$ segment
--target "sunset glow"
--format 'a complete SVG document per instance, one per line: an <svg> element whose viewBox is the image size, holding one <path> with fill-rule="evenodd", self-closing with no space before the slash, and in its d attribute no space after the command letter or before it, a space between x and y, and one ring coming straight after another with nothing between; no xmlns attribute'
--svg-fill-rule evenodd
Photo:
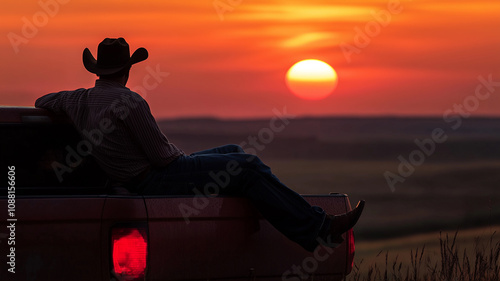
<svg viewBox="0 0 500 281"><path fill-rule="evenodd" d="M50 0L32 1L7 1L0 13L2 63L0 67L0 105L32 106L37 97L50 92L92 87L96 77L83 68L82 51L87 47L97 57L97 45L106 37L125 37L132 52L141 46L149 50L148 60L133 66L127 86L146 98L155 117L212 116L230 118L271 117L273 108L286 105L292 115L440 115L474 93L481 77L492 76L492 81L500 81L500 38L496 29L500 26L500 2L496 0L461 1L362 0L353 2L322 0L300 1L179 1L117 1ZM304 76L284 80L287 72L293 64L307 58L319 58L334 67L341 78L332 95L317 102L310 103L290 93L290 81L299 82ZM471 115L500 115L500 95L491 95L488 100L482 101ZM329 78L305 87L325 88Z"/></svg>

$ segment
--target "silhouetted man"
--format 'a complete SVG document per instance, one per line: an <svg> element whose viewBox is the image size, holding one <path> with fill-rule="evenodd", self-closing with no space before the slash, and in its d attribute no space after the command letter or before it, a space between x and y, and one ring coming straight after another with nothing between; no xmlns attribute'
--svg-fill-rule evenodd
<svg viewBox="0 0 500 281"><path fill-rule="evenodd" d="M83 53L83 62L86 69L99 77L93 88L59 92L46 95L37 99L35 106L68 115L84 139L92 143L92 154L114 185L122 185L133 193L144 194L182 195L199 193L207 195L215 194L241 196L248 198L271 224L290 239L298 243L307 250L312 252L320 243L334 248L343 241L342 234L353 227L361 215L365 201L360 201L355 209L345 214L336 216L326 214L320 207L310 205L301 196L285 186L257 156L245 153L241 147L236 145L227 145L187 155L168 140L158 127L146 101L138 94L125 87L128 80L130 67L135 64L148 58L147 49L139 48L130 56L129 46L123 38L114 39L106 38L98 46L97 61L87 47Z"/></svg>

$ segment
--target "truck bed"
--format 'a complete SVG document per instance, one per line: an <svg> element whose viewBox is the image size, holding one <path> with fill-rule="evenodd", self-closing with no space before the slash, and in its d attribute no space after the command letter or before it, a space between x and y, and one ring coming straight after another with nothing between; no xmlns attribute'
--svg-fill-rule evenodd
<svg viewBox="0 0 500 281"><path fill-rule="evenodd" d="M354 243L352 229L343 235L345 240L337 249L318 247L314 253L309 253L273 228L245 198L228 197L144 196L117 191L107 184L107 178L90 156L75 158L75 148L81 139L68 120L43 110L33 108L1 107L0 112L0 164L4 180L0 181L0 280L34 281L99 280L104 281L145 280L149 281L172 280L340 280L351 271L354 254ZM352 209L346 194L304 196L310 203L321 207L331 214L340 214ZM205 200L203 210L185 219L180 207L197 205L198 200ZM59 175L53 170L56 162L70 167L70 171ZM5 179L13 173L13 179Z"/></svg>
<svg viewBox="0 0 500 281"><path fill-rule="evenodd" d="M21 196L16 199L15 261L16 267L15 280L112 280L113 274L111 251L111 228L118 226L145 226L147 232L148 262L145 280L299 280L296 268L301 268L302 276L307 275L315 280L340 280L351 269L353 257L348 248L354 245L351 236L337 249L318 248L315 253L309 253L274 229L253 207L246 199L230 197L210 198L207 206L199 215L190 217L188 224L179 209L180 204L192 204L194 197L166 197L152 196L144 197L117 195L98 196L61 196L57 197L43 196ZM346 195L334 194L321 196L305 196L306 200L325 209L328 213L339 214L351 209ZM1 218L0 233L2 253L9 253L6 241L7 219L5 215ZM9 271L2 270L0 280L11 280ZM0 206L7 206L7 199L2 196ZM4 265L8 262L6 254L0 260Z"/></svg>

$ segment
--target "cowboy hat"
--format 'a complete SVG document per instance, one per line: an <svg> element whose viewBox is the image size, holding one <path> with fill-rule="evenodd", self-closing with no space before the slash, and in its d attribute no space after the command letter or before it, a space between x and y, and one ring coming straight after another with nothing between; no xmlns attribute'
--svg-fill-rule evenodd
<svg viewBox="0 0 500 281"><path fill-rule="evenodd" d="M129 46L125 39L120 37L121 38L106 38L98 45L97 60L94 57L88 48L85 48L83 52L83 62L86 69L90 72L99 75L109 75L114 74L132 65L148 58L148 51L144 48L139 48L130 56Z"/></svg>

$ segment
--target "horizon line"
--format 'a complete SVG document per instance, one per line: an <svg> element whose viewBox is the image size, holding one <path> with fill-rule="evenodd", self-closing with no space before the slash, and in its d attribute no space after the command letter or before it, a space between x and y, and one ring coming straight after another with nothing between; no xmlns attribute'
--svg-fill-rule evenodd
<svg viewBox="0 0 500 281"><path fill-rule="evenodd" d="M398 114L355 114L333 115L312 115L308 114L304 115L289 115L286 116L294 116L293 119L368 119L443 119L443 116L435 115L423 115L414 114L410 115ZM160 121L166 120L177 121L186 121L203 120L226 121L264 121L272 118L275 116L271 116L263 117L265 116L243 117L226 117L211 115L203 115L197 116L191 115L193 116L165 117L154 118ZM483 114L481 115L466 117L460 117L463 119L500 119L500 114L494 115ZM458 114L451 116L459 116Z"/></svg>
<svg viewBox="0 0 500 281"><path fill-rule="evenodd" d="M380 114L333 114L317 115L309 114L297 115L289 114L285 116L293 116L293 119L443 119L443 115L425 114L410 114L382 113ZM187 115L181 116L157 117L153 115L155 119L160 121L165 120L205 120L228 121L251 121L268 120L276 116L253 116L239 117L235 116L231 117L218 116L214 115ZM462 119L500 119L500 113L498 114L480 114L475 116L465 117L459 117ZM36 108L33 106L23 106L1 105L0 103L0 110L3 108ZM452 116L461 116L458 114L453 114Z"/></svg>

